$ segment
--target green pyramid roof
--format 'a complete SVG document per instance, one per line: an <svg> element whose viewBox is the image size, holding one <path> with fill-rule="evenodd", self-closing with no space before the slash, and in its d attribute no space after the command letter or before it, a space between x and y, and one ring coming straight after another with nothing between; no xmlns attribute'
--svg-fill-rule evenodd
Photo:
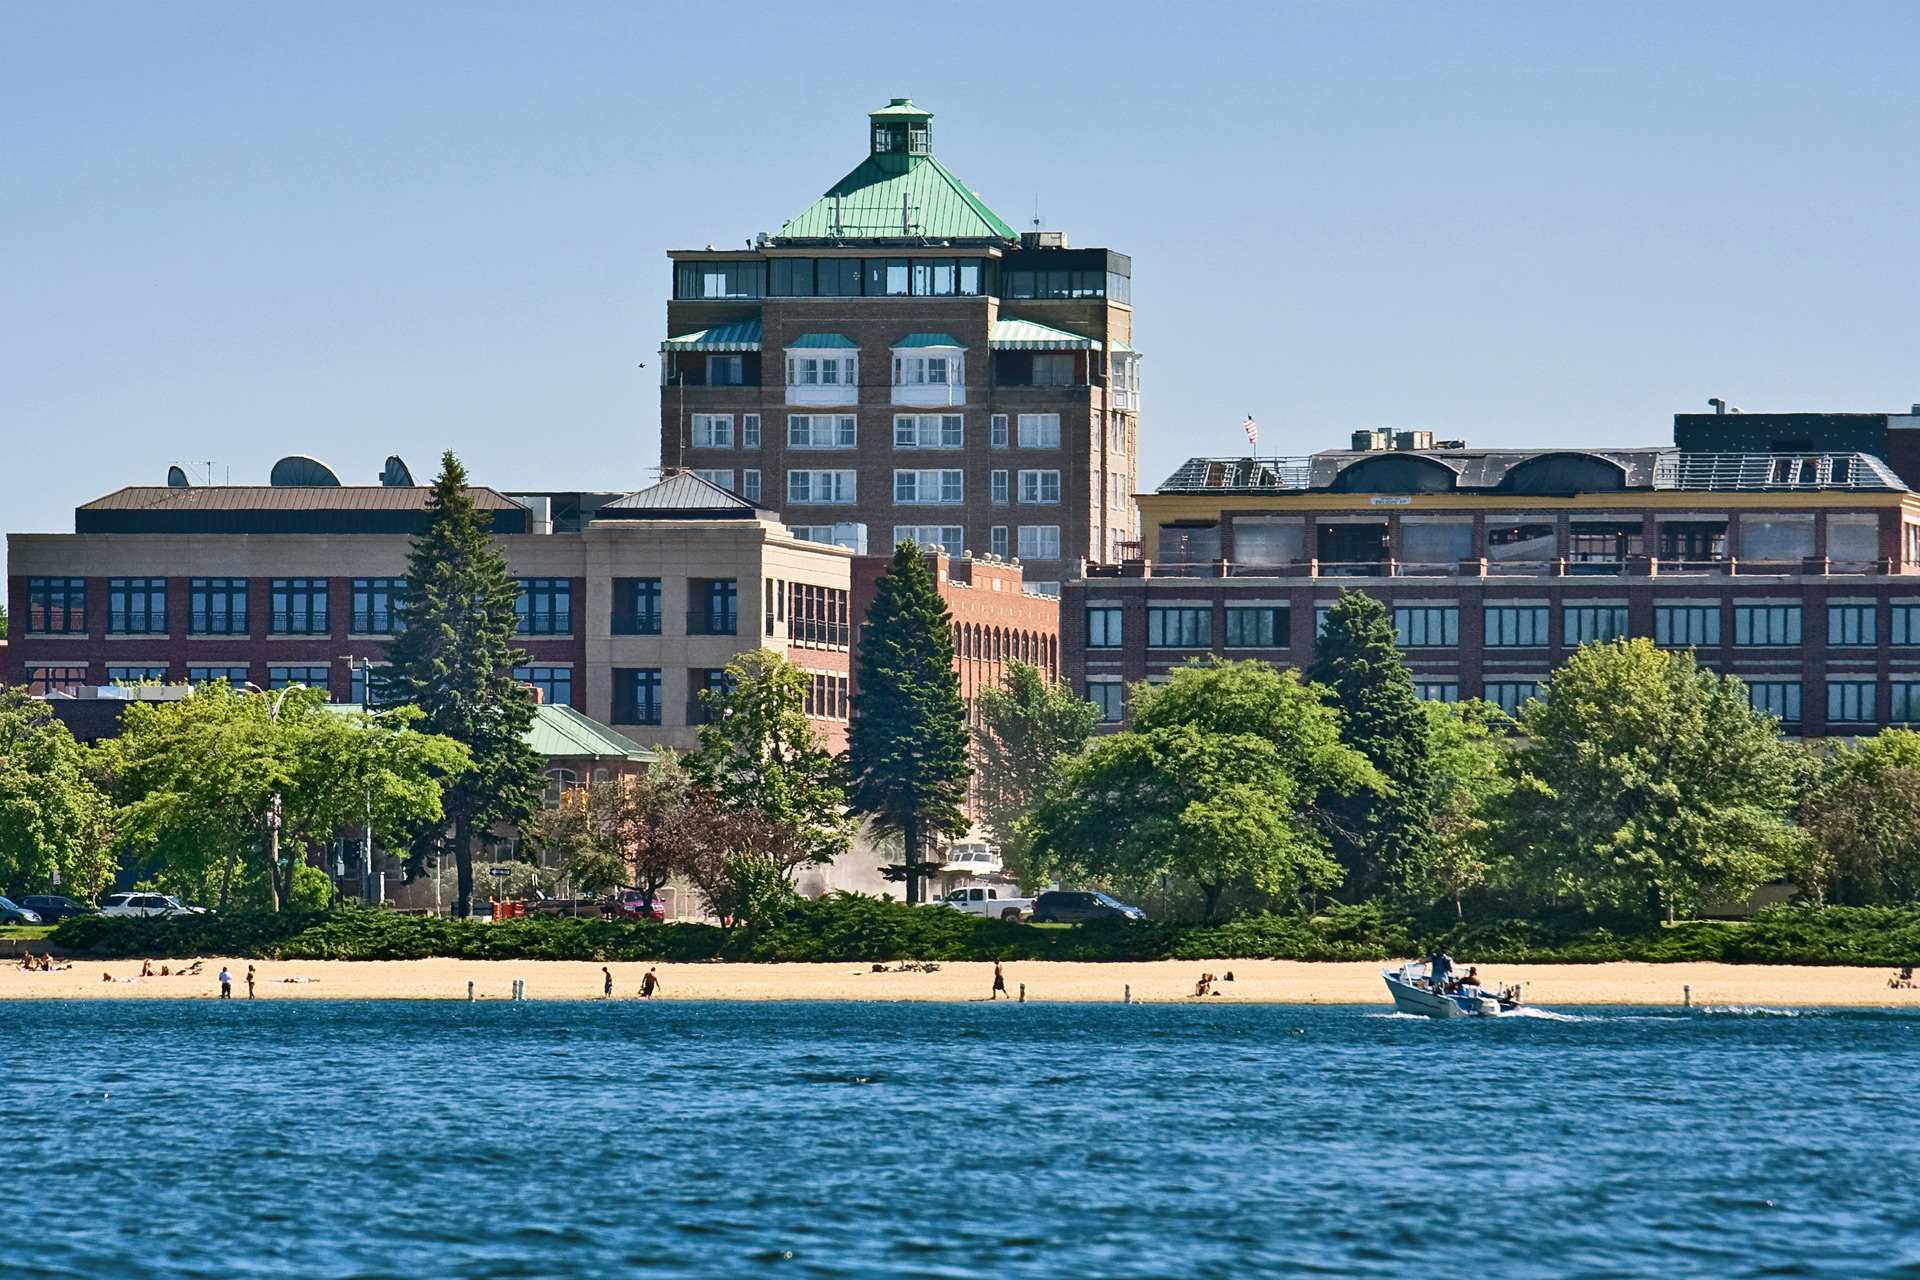
<svg viewBox="0 0 1920 1280"><path fill-rule="evenodd" d="M931 155L876 151L782 229L780 239L892 239L911 238L1018 241L1018 233ZM930 119L930 114L905 99L896 99L891 106L870 114L877 121L893 119Z"/></svg>

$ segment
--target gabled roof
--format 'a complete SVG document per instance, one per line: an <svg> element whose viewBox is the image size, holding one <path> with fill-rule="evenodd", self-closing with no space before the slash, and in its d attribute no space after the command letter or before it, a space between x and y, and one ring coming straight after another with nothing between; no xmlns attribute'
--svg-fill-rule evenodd
<svg viewBox="0 0 1920 1280"><path fill-rule="evenodd" d="M840 349L859 350L858 344L843 335L836 333L809 333L796 336L785 344L785 349Z"/></svg>
<svg viewBox="0 0 1920 1280"><path fill-rule="evenodd" d="M543 704L536 708L536 717L523 739L536 754L548 759L580 758L613 759L650 763L658 759L657 752L565 705Z"/></svg>
<svg viewBox="0 0 1920 1280"><path fill-rule="evenodd" d="M762 323L758 318L713 327L700 331L667 339L661 346L661 351L714 352L757 352L761 349Z"/></svg>
<svg viewBox="0 0 1920 1280"><path fill-rule="evenodd" d="M989 345L992 350L1100 350L1102 345L1098 340L1029 320L1003 318L995 321L991 328Z"/></svg>
<svg viewBox="0 0 1920 1280"><path fill-rule="evenodd" d="M669 476L658 483L601 506L594 514L594 520L635 519L757 519L765 509L687 471Z"/></svg>
<svg viewBox="0 0 1920 1280"><path fill-rule="evenodd" d="M931 155L872 155L782 228L778 238L835 240L916 238L1018 242L1018 233Z"/></svg>

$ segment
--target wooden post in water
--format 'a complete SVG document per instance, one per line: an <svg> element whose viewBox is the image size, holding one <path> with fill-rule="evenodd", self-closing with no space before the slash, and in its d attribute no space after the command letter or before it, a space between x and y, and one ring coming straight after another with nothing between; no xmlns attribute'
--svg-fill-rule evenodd
<svg viewBox="0 0 1920 1280"><path fill-rule="evenodd" d="M1131 993L1130 984L1124 985L1123 1004L1131 1005Z"/></svg>
<svg viewBox="0 0 1920 1280"><path fill-rule="evenodd" d="M1690 985L1683 985L1683 1007L1690 1007Z"/></svg>

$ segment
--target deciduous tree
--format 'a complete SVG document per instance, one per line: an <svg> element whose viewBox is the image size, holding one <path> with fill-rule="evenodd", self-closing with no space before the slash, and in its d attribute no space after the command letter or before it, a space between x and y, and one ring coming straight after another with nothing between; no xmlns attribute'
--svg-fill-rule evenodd
<svg viewBox="0 0 1920 1280"><path fill-rule="evenodd" d="M30 697L26 688L0 689L0 882L15 894L43 891L55 886L79 897L93 897L113 876L111 804L95 784L88 752L44 702Z"/></svg>
<svg viewBox="0 0 1920 1280"><path fill-rule="evenodd" d="M978 789L985 820L1001 848L1003 861L1024 886L1037 883L1028 867L1027 840L1018 822L1044 796L1057 764L1084 751L1101 714L1095 705L1074 693L1067 683L1050 679L1040 668L1009 658L1000 685L980 688L975 700L980 725L973 731L979 772Z"/></svg>
<svg viewBox="0 0 1920 1280"><path fill-rule="evenodd" d="M1861 906L1890 902L1911 904L1920 899L1920 732L1891 727L1851 748L1842 746L1818 768L1803 802L1802 821L1814 843L1798 878L1814 898Z"/></svg>
<svg viewBox="0 0 1920 1280"><path fill-rule="evenodd" d="M903 835L904 865L889 870L905 880L907 901L920 902L926 841L938 835L964 833L968 824L960 808L972 770L968 758L969 735L955 667L950 614L927 568L925 552L904 540L895 549L892 566L879 578L876 597L861 627L857 675L849 734L851 794L855 810L871 816L877 829Z"/></svg>
<svg viewBox="0 0 1920 1280"><path fill-rule="evenodd" d="M523 739L537 711L531 693L512 678L513 668L526 662L526 653L516 647L518 585L508 574L504 556L492 541L491 514L480 510L468 494L466 471L449 450L431 490L423 530L414 539L409 557L403 632L388 645L390 691L423 712L422 730L459 741L470 752L471 766L448 788L443 803L452 827L458 882L455 915L470 915L473 894L472 847L473 837L498 822L518 822L539 811L544 784L539 759Z"/></svg>
<svg viewBox="0 0 1920 1280"><path fill-rule="evenodd" d="M1550 679L1546 698L1528 704L1519 720L1526 743L1507 763L1512 789L1502 805L1502 839L1536 886L1572 897L1670 917L1693 911L1702 901L1739 899L1782 871L1796 855L1802 836L1789 819L1797 796L1798 760L1770 717L1752 709L1742 683L1698 667L1691 653L1659 650L1648 638L1585 645Z"/></svg>

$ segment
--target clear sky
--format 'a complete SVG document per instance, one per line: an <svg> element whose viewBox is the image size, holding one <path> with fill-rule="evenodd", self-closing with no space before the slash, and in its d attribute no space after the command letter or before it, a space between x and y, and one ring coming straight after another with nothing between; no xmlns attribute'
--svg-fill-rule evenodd
<svg viewBox="0 0 1920 1280"><path fill-rule="evenodd" d="M1920 4L1055 5L217 4L121 4L0 3L0 520L5 531L70 530L72 506L128 483L160 483L170 462L214 462L216 477L261 484L274 457L311 452L361 484L395 451L424 479L451 446L481 482L512 488L637 488L658 464L657 346L664 335L668 248L736 244L793 216L865 154L865 112L903 94L934 110L935 152L1007 219L1131 253L1143 372L1142 474L1150 486L1190 454L1244 452L1241 417L1257 417L1263 453L1308 453L1365 426L1419 427L1484 445L1654 444L1713 394L1752 410L1904 410L1919 398Z"/></svg>

